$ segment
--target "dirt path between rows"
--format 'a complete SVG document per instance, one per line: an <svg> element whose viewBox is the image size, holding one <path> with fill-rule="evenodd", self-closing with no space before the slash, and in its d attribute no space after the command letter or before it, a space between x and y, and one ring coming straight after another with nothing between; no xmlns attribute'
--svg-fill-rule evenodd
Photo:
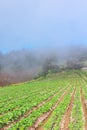
<svg viewBox="0 0 87 130"><path fill-rule="evenodd" d="M73 94L72 94L70 102L68 107L67 108L65 113L63 117L63 121L62 119L60 130L69 130L69 126L71 114L73 106L74 101L74 97L76 90L76 89L75 87Z"/></svg>
<svg viewBox="0 0 87 130"><path fill-rule="evenodd" d="M54 110L63 99L64 97L68 92L67 91L69 90L66 90L62 95L60 98L59 100L58 98L58 100L55 104L51 109L51 110L41 115L42 116L38 118L33 126L28 129L29 130L43 130L43 127L44 125L52 114L52 113ZM41 123L44 124L40 126Z"/></svg>
<svg viewBox="0 0 87 130"><path fill-rule="evenodd" d="M85 127L84 125L85 129L86 130L87 130L87 105L85 101L85 99L83 94L82 87L80 91L81 95L81 101L83 109L84 116L85 122Z"/></svg>
<svg viewBox="0 0 87 130"><path fill-rule="evenodd" d="M46 99L42 102L41 103L34 107L25 114L19 118L17 118L19 119L15 121L4 127L2 130L7 130L17 123L18 122L23 119L29 116L32 112L36 110L47 102L51 100L51 99L62 91L64 91L62 90L67 88L64 88L60 90L59 91L52 95L47 99Z"/></svg>

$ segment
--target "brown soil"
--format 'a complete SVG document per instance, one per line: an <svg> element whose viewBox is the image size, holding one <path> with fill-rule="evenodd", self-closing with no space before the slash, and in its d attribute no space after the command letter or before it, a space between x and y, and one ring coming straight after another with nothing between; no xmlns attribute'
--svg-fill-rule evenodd
<svg viewBox="0 0 87 130"><path fill-rule="evenodd" d="M82 91L82 87L80 93L81 91L81 99L83 110L85 121L85 130L87 130L87 109L85 99Z"/></svg>
<svg viewBox="0 0 87 130"><path fill-rule="evenodd" d="M76 88L75 88L71 98L69 106L68 106L63 118L62 123L61 121L61 126L60 130L69 130L69 126L68 128L70 121L71 113L73 105L75 92L76 90Z"/></svg>
<svg viewBox="0 0 87 130"><path fill-rule="evenodd" d="M38 118L33 126L28 129L29 130L43 130L43 127L44 125L47 121L51 115L54 110L63 99L66 94L68 93L67 90L66 90L60 98L51 109L51 110L41 115L42 116ZM41 122L43 125L40 126Z"/></svg>
<svg viewBox="0 0 87 130"><path fill-rule="evenodd" d="M0 86L10 85L9 84L11 83L10 80L12 78L9 74L5 73L0 73Z"/></svg>
<svg viewBox="0 0 87 130"><path fill-rule="evenodd" d="M0 87L5 87L11 84L22 83L27 82L25 81L29 81L33 79L34 79L35 75L36 74L32 74L32 72L28 71L30 72L21 72L17 71L19 72L12 72L14 73L10 72L11 73L4 72L0 72Z"/></svg>

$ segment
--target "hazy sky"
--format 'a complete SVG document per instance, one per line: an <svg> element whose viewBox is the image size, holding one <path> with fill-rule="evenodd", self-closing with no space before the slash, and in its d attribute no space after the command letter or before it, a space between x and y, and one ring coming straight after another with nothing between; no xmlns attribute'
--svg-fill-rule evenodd
<svg viewBox="0 0 87 130"><path fill-rule="evenodd" d="M64 47L68 45L75 44L87 44L87 0L0 0L0 50L4 51L9 51L14 49L29 48L49 48L53 47L55 48L59 46L63 46Z"/></svg>

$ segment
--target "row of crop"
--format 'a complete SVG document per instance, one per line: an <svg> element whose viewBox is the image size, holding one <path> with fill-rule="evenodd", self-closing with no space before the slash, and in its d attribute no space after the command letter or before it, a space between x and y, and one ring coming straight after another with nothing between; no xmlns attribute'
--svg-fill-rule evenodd
<svg viewBox="0 0 87 130"><path fill-rule="evenodd" d="M41 86L46 85L42 83L44 82L37 83L39 82L32 82L34 83L30 83L22 84L21 86L21 84L17 86L18 85L14 86L10 86L3 89L1 89L0 94L1 94L0 103L3 102L9 101L8 102L15 99L19 99L23 97L23 95L29 95L31 93L35 93L40 91L41 93L41 89L43 92L44 88ZM45 86L46 88L50 88L50 86Z"/></svg>
<svg viewBox="0 0 87 130"><path fill-rule="evenodd" d="M37 89L38 90L35 94L35 92L33 93L29 93L29 95L24 97L23 95L23 98L19 99L15 100L17 99L15 99L9 102L5 102L0 104L0 114L3 114L9 111L11 111L16 108L19 108L25 104L26 101L26 103L32 101L36 98L38 98L38 94L39 96L49 93L53 93L54 94L58 89L59 91L59 89L61 85L62 84L57 84L57 82L54 82L53 86L54 85L56 86L50 87L53 85L50 86L46 86L45 89L42 85L42 90L40 91L38 86ZM50 83L48 84L50 85ZM68 84L67 85L68 87Z"/></svg>
<svg viewBox="0 0 87 130"><path fill-rule="evenodd" d="M31 89L34 83L33 82L31 87L31 83L25 83L27 84L22 84L21 86L21 84L17 86L16 84L16 86L14 85L15 86L12 85L8 87L2 88L0 88L0 95L1 93L0 103L4 101L14 100L12 99L17 98L21 98L23 95L23 91L25 95L25 92L27 96L28 92L33 92L38 90L35 88L38 88L34 86L34 90ZM29 90L30 88L30 91L26 91L26 89ZM21 90L21 91L20 92L20 90Z"/></svg>
<svg viewBox="0 0 87 130"><path fill-rule="evenodd" d="M78 74L80 77L81 78L87 83L87 72L85 71L78 71Z"/></svg>
<svg viewBox="0 0 87 130"><path fill-rule="evenodd" d="M83 85L83 89L84 87L87 92L87 87L84 86L83 83L83 79L82 79L79 77L80 80L79 80L75 78L73 79L72 83L75 87L76 85L77 90L75 96L74 103L72 111L71 121L69 125L69 129L72 130L80 130L80 129L82 130L84 126L84 122L82 110L81 98L80 93L80 87ZM45 125L44 128L44 130L49 130L47 129L52 130L60 130L60 126L61 122L60 124L63 114L64 114L64 110L65 110L67 105L66 105L70 99L69 95L64 98L68 98L62 101L64 102L61 102L61 103L53 113L51 117ZM85 95L87 98L86 92Z"/></svg>
<svg viewBox="0 0 87 130"><path fill-rule="evenodd" d="M26 102L26 99L23 106L18 109L14 110L10 112L8 112L8 113L1 116L0 117L1 123L1 127L4 127L5 125L11 123L14 119L14 121L18 119L19 117L24 115L27 111L31 110L34 106L36 106L40 103L48 98L52 95L53 95L53 92L49 93L47 93L41 96L39 95L38 94L36 98L35 94L33 98L32 96L32 101L28 102ZM60 88L59 87L59 90L57 89L59 92Z"/></svg>
<svg viewBox="0 0 87 130"><path fill-rule="evenodd" d="M28 117L23 119L16 124L12 126L14 127L10 128L10 130L19 129L25 129L23 130L27 129L34 124L37 119L38 118L44 113L45 113L51 110L52 108L61 96L64 92L65 90L61 91L60 92L60 93L52 98L49 102L47 102L42 106L38 109L32 112Z"/></svg>
<svg viewBox="0 0 87 130"><path fill-rule="evenodd" d="M86 83L83 87L82 85L82 88L85 100L87 103L87 85Z"/></svg>
<svg viewBox="0 0 87 130"><path fill-rule="evenodd" d="M13 88L8 87L10 88L4 88L9 90L9 94L7 90L7 94L5 91L4 94L5 92L5 96L6 100L5 101L3 96L1 96L2 102L2 104L0 101L1 106L3 104L4 106L4 103L6 107L6 103L7 104L16 100L17 102L17 98L19 100L24 97L25 98L33 94L39 93L37 94L42 93L46 88L46 90L50 89L48 90L52 89L55 90L55 88L59 85L61 85L56 83L58 82L53 82L51 85L51 82L49 82L46 84L47 83L43 84L42 82L38 83L32 83L32 87L31 84L25 84L25 86L18 86L16 89L15 87ZM9 99L11 98L11 94L13 98L12 99L12 100L8 100L8 94L9 96L10 94ZM2 91L0 91L0 94L2 94ZM53 86L53 87L50 86L54 85ZM44 90L44 86L45 88ZM20 98L19 96L20 94Z"/></svg>
<svg viewBox="0 0 87 130"><path fill-rule="evenodd" d="M24 96L29 95L29 93L32 93L40 91L40 92L44 90L44 87L47 88L51 89L49 88L57 86L60 85L61 85L63 84L59 81L56 80L52 81L45 81L47 82L41 81L35 81L31 83L29 83L21 84L17 86L18 85L14 86L11 86L4 88L1 89L0 87L0 94L1 98L0 99L0 103L7 102L8 102L15 99L19 99L23 97Z"/></svg>
<svg viewBox="0 0 87 130"><path fill-rule="evenodd" d="M64 98L60 104L58 106L53 112L51 116L44 126L43 125L44 129L45 130L60 130L61 125L60 121L61 122L64 114L66 110L66 109L68 106L70 102L71 97L71 93L73 90L73 88L71 88L69 92Z"/></svg>
<svg viewBox="0 0 87 130"><path fill-rule="evenodd" d="M83 114L82 110L81 97L80 92L80 88L81 87L77 86L77 90L75 96L73 107L71 116L71 120L69 125L69 129L72 130L82 130L84 126Z"/></svg>
<svg viewBox="0 0 87 130"><path fill-rule="evenodd" d="M11 103L7 105L7 103L5 107L4 108L2 104L2 107L0 109L0 114L5 114L7 112L13 111L14 109L18 109L16 110L21 109L25 106L27 105L25 104L27 104L31 103L31 105L33 101L36 101L36 105L37 103L37 99L40 98L42 102L43 98L43 94L45 99L44 100L55 93L57 91L53 91L49 90L49 91L46 92L46 91L40 94L40 93L35 94L37 93L33 94L32 94L29 96L20 100L14 101L16 102L11 102ZM59 90L59 89L58 88L58 90ZM27 106L27 107L28 107L29 106Z"/></svg>
<svg viewBox="0 0 87 130"><path fill-rule="evenodd" d="M56 90L55 91L49 90L51 91L46 92L46 89L45 92L40 94L35 95L31 95L31 97L30 97L26 99L26 98L21 100L20 102L17 102L13 104L9 104L8 106L1 109L0 108L0 112L3 112L4 115L1 115L0 118L6 116L10 114L10 112L13 113L11 112L15 113L16 111L20 111L20 112L24 110L25 108L26 111L34 106L38 105L39 103L45 100L56 93L57 93L58 90L59 92L60 88L58 88L56 92ZM5 114L4 113L4 112L9 112ZM16 109L12 109L15 108L16 107ZM44 97L43 95L44 94Z"/></svg>
<svg viewBox="0 0 87 130"><path fill-rule="evenodd" d="M48 94L49 97L50 95L54 94L56 92L56 90L53 91L52 89L49 90L49 89L47 90L47 89L44 89L42 92L42 93L39 93L39 90L38 93L34 93L33 94L31 93L31 94L30 93L28 97L22 98L20 100L16 100L6 104L4 107L2 103L0 107L0 114L3 114L9 111L12 111L13 109L22 107L26 103L32 102L34 100L40 97L41 98L41 96L46 95ZM57 90L59 90L59 88ZM49 93L49 94L48 93Z"/></svg>

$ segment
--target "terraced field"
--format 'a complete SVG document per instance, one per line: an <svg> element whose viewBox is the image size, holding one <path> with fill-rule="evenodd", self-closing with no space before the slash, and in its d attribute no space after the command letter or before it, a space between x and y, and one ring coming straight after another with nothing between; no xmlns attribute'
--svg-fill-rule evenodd
<svg viewBox="0 0 87 130"><path fill-rule="evenodd" d="M7 87L1 88L0 89L0 130L87 130L87 72L79 71L66 71L68 72L64 72L57 74L48 75L46 78L42 79L35 80L21 84L12 85Z"/></svg>

